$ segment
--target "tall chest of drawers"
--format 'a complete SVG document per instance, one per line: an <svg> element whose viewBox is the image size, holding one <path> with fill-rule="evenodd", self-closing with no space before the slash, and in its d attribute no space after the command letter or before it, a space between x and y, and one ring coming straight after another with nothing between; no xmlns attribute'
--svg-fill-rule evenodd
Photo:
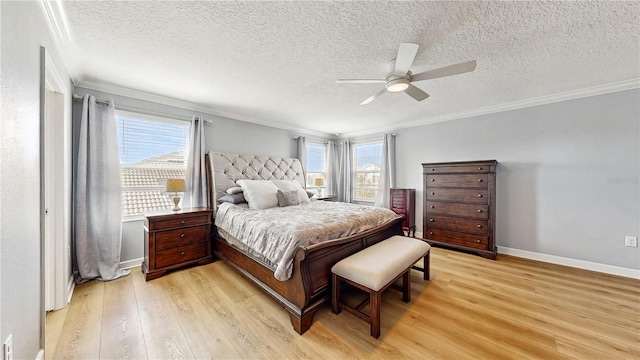
<svg viewBox="0 0 640 360"><path fill-rule="evenodd" d="M147 281L162 276L169 270L175 269L194 264L204 264L213 262L211 234L212 212L209 208L190 208L177 211L168 210L145 213L144 233L144 247L145 257L142 266L142 271Z"/></svg>
<svg viewBox="0 0 640 360"><path fill-rule="evenodd" d="M424 203L423 237L433 245L473 252L487 258L495 259L497 252L495 241L496 176L496 170L498 163L496 160L437 163L423 163Z"/></svg>
<svg viewBox="0 0 640 360"><path fill-rule="evenodd" d="M402 224L403 230L407 232L407 235L411 236L411 234L415 235L415 189L406 189L392 188L390 191L390 208L397 214L406 216Z"/></svg>

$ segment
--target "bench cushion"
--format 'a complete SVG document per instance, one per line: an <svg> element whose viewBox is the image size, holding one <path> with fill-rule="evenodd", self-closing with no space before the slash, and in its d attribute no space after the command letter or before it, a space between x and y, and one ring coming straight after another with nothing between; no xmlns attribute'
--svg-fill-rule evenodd
<svg viewBox="0 0 640 360"><path fill-rule="evenodd" d="M429 244L419 239L401 236L393 236L358 252L336 263L332 268L332 272L341 277L347 279L364 286L372 290L377 291L386 285L405 270L427 254L430 248Z"/></svg>

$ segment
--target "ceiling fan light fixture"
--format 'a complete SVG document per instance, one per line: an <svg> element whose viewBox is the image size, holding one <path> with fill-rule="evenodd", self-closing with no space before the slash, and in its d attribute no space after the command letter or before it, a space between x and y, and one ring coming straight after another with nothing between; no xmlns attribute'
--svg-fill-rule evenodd
<svg viewBox="0 0 640 360"><path fill-rule="evenodd" d="M387 91L392 92L401 92L406 90L409 86L410 81L408 79L404 78L400 78L400 79L391 80L387 82L385 86L386 86Z"/></svg>

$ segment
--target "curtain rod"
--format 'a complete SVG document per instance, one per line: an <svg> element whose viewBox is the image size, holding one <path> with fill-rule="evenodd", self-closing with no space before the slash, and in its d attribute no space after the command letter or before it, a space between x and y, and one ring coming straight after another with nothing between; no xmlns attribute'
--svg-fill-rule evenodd
<svg viewBox="0 0 640 360"><path fill-rule="evenodd" d="M83 97L79 95L73 93L72 98L75 101L82 101L83 99ZM96 103L102 104L104 105L108 105L109 103L108 101L104 100L100 100L96 99Z"/></svg>

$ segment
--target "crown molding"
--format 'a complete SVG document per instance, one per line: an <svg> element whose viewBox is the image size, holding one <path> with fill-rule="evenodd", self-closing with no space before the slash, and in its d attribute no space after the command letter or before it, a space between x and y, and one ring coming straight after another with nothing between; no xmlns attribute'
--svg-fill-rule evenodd
<svg viewBox="0 0 640 360"><path fill-rule="evenodd" d="M221 111L213 107L194 103L164 96L147 92L124 87L108 83L84 80L75 85L76 86L115 95L137 99L174 107L203 113L233 120L246 122L273 128L290 131L297 133L318 136L324 138L332 138L332 134L296 127L279 122L239 115L231 112Z"/></svg>
<svg viewBox="0 0 640 360"><path fill-rule="evenodd" d="M378 133L382 133L402 129L415 127L447 121L473 117L483 115L508 111L582 98L612 93L640 88L640 78L612 83L594 87L565 92L498 105L490 106L482 108L461 112L432 117L378 128L342 134L341 137L346 138L351 138Z"/></svg>
<svg viewBox="0 0 640 360"><path fill-rule="evenodd" d="M75 83L80 80L83 76L77 59L79 59L76 43L69 28L67 18L61 1L36 0L44 20L49 30L49 33L56 49L64 64L71 79Z"/></svg>

